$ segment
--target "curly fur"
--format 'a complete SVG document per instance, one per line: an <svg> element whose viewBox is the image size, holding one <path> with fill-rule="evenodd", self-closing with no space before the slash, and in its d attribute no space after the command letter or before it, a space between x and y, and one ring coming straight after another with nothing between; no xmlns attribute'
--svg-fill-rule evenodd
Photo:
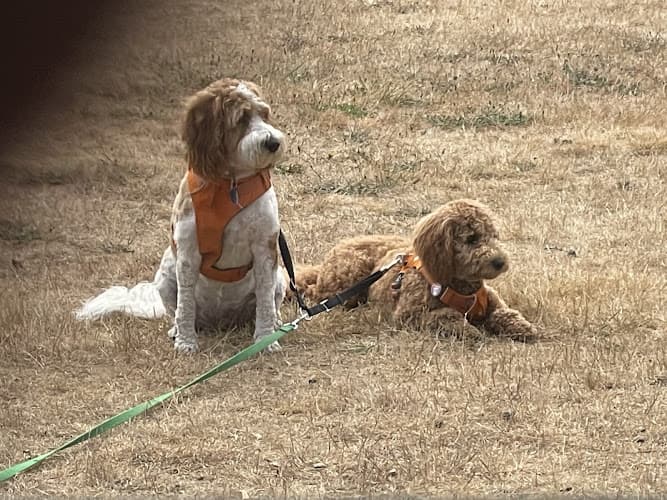
<svg viewBox="0 0 667 500"><path fill-rule="evenodd" d="M486 317L469 323L462 313L446 306L430 294L430 285L420 272L410 268L405 274L400 292L397 298L392 293L391 285L400 271L397 265L369 289L368 301L380 304L398 324L424 328L444 334L462 334L475 337L483 335L480 329L496 335L526 340L535 334L535 329L519 312L508 307L495 290L485 284L485 280L492 280L508 270L508 257L498 241L498 232L488 209L475 200L456 200L441 206L418 222L411 240L398 236L364 236L344 240L330 251L320 265L297 269L297 284L310 300L318 301L353 284L391 260L398 254L416 253L421 259L424 267L435 281L451 288L462 294L471 294L483 286L487 287L489 302Z"/></svg>
<svg viewBox="0 0 667 500"><path fill-rule="evenodd" d="M130 289L123 286L112 287L84 304L77 312L78 319L95 319L116 311L151 318L168 314L174 318L174 324L169 333L178 351L191 352L198 348L196 331L203 329L240 325L255 319L255 340L271 333L280 320L279 308L285 294L286 281L277 261L277 241L279 226L277 198L272 187L233 217L226 226L222 235L224 252L215 264L220 270L252 265L252 269L239 281L227 283L210 279L200 273L201 256L198 245L196 219L186 176L181 182L172 210L173 245L166 249L153 281L140 283ZM223 79L213 83L190 98L187 103L182 135L185 144L188 167L206 182L215 182L224 179L242 179L274 165L284 152L284 134L269 124L270 107L264 101L257 86L252 83L233 79ZM267 349L272 350L279 348L277 343Z"/></svg>

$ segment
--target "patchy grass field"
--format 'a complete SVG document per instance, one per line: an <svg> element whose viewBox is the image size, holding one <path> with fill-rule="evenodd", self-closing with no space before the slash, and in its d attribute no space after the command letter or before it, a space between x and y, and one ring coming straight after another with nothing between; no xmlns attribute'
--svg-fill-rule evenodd
<svg viewBox="0 0 667 500"><path fill-rule="evenodd" d="M76 323L71 312L81 301L105 287L151 278L168 239L169 208L185 165L178 130L182 99L216 78L233 75L259 82L273 105L276 123L290 135L290 152L275 177L285 229L300 262L315 262L339 238L360 233L409 233L419 217L443 202L460 197L478 198L496 210L512 261L512 270L494 283L506 299L540 327L541 341L528 346L491 338L475 345L379 324L371 306L318 318L284 339L282 354L254 358L126 426L67 451L0 486L0 494L96 495L101 494L223 494L233 496L332 496L391 493L403 495L616 493L642 495L667 491L666 225L667 221L667 10L662 0L522 1L369 0L192 2L149 2L140 16L131 12L81 52L88 64L78 68L63 85L55 112L41 113L11 149L0 156L0 464L4 466L44 452L112 414L187 381L251 342L251 330L227 332L204 340L204 351L191 357L175 355L166 335L167 323L120 317L93 324Z"/></svg>

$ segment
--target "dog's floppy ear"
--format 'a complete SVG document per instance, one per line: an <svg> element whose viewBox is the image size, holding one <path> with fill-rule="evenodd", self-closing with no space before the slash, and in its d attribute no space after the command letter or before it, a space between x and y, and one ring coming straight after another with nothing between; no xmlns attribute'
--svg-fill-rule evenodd
<svg viewBox="0 0 667 500"><path fill-rule="evenodd" d="M413 245L425 268L434 278L442 283L446 283L454 277L454 270L455 235L456 221L454 215L450 214L446 207L441 208L421 219L414 230Z"/></svg>
<svg viewBox="0 0 667 500"><path fill-rule="evenodd" d="M253 82L247 81L243 81L239 83L241 83L251 91L258 99L263 100L262 94L261 90L258 85Z"/></svg>
<svg viewBox="0 0 667 500"><path fill-rule="evenodd" d="M224 140L225 122L223 96L206 89L197 93L186 102L186 112L182 132L182 138L186 146L186 159L190 168L203 177L209 177L215 173L217 166L221 164L224 154Z"/></svg>
<svg viewBox="0 0 667 500"><path fill-rule="evenodd" d="M233 123L238 119L240 114L252 108L256 109L261 115L264 120L269 119L271 112L271 108L263 99L261 89L255 83L247 81L239 81L237 88L231 93L230 100L225 104L236 104L233 106L230 105L229 109L225 108L226 115Z"/></svg>

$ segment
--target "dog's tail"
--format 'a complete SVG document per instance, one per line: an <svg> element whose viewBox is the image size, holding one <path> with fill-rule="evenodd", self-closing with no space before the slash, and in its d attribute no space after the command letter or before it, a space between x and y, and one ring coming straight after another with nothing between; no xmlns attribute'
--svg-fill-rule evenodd
<svg viewBox="0 0 667 500"><path fill-rule="evenodd" d="M141 318L152 319L161 317L166 314L166 310L155 282L142 282L131 288L121 286L114 286L85 302L79 309L75 311L75 315L78 320L95 320L114 312L120 312Z"/></svg>

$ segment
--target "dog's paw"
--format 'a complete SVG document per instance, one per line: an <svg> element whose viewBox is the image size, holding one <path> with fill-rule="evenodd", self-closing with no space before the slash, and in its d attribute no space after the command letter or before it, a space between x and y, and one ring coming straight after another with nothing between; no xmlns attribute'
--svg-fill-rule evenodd
<svg viewBox="0 0 667 500"><path fill-rule="evenodd" d="M167 334L170 339L174 342L174 349L179 352L188 354L196 352L199 350L196 335L186 336L180 334L176 324L168 330Z"/></svg>
<svg viewBox="0 0 667 500"><path fill-rule="evenodd" d="M534 341L537 338L538 334L536 327L527 321L523 319L520 321L516 321L511 327L506 330L505 335L513 340L528 342Z"/></svg>
<svg viewBox="0 0 667 500"><path fill-rule="evenodd" d="M277 352L282 351L282 347L277 340L264 349L264 352L269 353L273 353Z"/></svg>
<svg viewBox="0 0 667 500"><path fill-rule="evenodd" d="M490 318L489 324L491 327L491 331L499 336L519 341L531 342L537 338L537 328L525 319L519 311L511 309L501 309L495 311Z"/></svg>
<svg viewBox="0 0 667 500"><path fill-rule="evenodd" d="M463 321L456 327L455 331L455 335L467 340L476 341L482 340L486 335L478 328L472 324L467 321Z"/></svg>
<svg viewBox="0 0 667 500"><path fill-rule="evenodd" d="M278 341L275 341L264 348L263 352L267 353L271 353L278 352L282 350L282 348ZM255 337L255 343L261 341L263 337Z"/></svg>
<svg viewBox="0 0 667 500"><path fill-rule="evenodd" d="M184 335L180 332L178 330L176 326L173 326L168 333L169 337L174 341L174 347L176 351L183 353L189 354L194 353L198 351L198 344L197 339L195 334L189 335Z"/></svg>
<svg viewBox="0 0 667 500"><path fill-rule="evenodd" d="M190 354L194 353L198 351L198 343L195 341L185 340L176 338L174 344L175 351L186 354Z"/></svg>

